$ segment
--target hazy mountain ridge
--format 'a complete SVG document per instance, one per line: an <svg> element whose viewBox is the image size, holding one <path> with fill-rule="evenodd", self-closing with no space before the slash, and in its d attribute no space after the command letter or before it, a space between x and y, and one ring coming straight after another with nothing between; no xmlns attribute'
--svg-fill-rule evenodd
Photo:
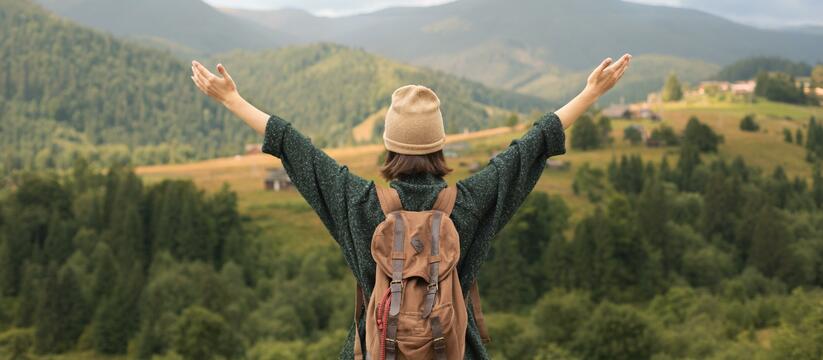
<svg viewBox="0 0 823 360"><path fill-rule="evenodd" d="M171 44L160 45L174 50L181 49L190 52L212 53L240 48L245 49L261 49L279 47L290 41L290 37L282 33L223 13L199 0L137 0L34 0L42 5L60 15L84 25L107 31L119 36L125 36L139 38L160 38L168 40Z"/></svg>
<svg viewBox="0 0 823 360"><path fill-rule="evenodd" d="M18 169L64 167L80 156L111 163L133 162L138 164L178 162L238 154L246 142L260 142L260 138L216 103L199 93L189 78L189 65L168 53L119 39L103 32L86 28L49 13L27 0L0 0L0 57L8 60L0 74L0 174ZM490 88L438 72L397 63L365 52L336 45L321 44L261 52L236 51L214 57L230 68L245 95L262 108L284 117L322 146L352 144L351 129L364 119L388 105L393 89L409 83L423 83L435 88L443 99L447 125L451 131L476 130L495 125L495 113L514 111L552 110L554 104L542 99Z"/></svg>
<svg viewBox="0 0 823 360"><path fill-rule="evenodd" d="M390 104L392 91L407 84L424 84L436 91L441 98L447 131L477 130L497 125L490 109L507 109L524 113L550 110L557 104L539 98L490 88L477 83L439 72L398 63L363 51L329 43L289 47L274 51L256 52L235 52L214 56L214 62L220 61L227 66L244 94L254 102L287 119L299 122L302 130L331 139L345 138L353 127Z"/></svg>
<svg viewBox="0 0 823 360"><path fill-rule="evenodd" d="M637 61L632 71L636 79L615 92L613 96L640 99L651 88L662 86L663 80L670 72L680 72L687 81L697 81L711 76L719 67L711 64L727 64L742 58L758 55L780 55L791 59L812 62L823 58L823 36L760 29L743 25L696 10L626 3L621 1L521 0L512 1L463 0L442 5L422 8L392 8L367 14L336 18L317 17L301 10L246 11L230 10L234 14L279 31L291 30L296 41L330 41L359 47L394 58L460 75L489 85L541 96L561 102L579 88L579 82L565 82L562 89L547 89L540 86L556 74L577 79L606 56L617 56L630 51L640 59L647 56L647 61ZM672 59L668 67L658 60Z"/></svg>

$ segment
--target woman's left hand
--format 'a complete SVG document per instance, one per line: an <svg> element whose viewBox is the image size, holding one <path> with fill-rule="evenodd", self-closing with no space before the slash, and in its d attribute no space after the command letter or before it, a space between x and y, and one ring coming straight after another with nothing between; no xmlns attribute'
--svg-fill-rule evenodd
<svg viewBox="0 0 823 360"><path fill-rule="evenodd" d="M624 54L617 62L613 62L611 58L605 59L590 75L587 80L586 89L583 91L589 93L595 97L598 98L614 87L619 81L629 67L632 56L629 54Z"/></svg>
<svg viewBox="0 0 823 360"><path fill-rule="evenodd" d="M196 61L192 61L192 79L201 92L213 98L217 101L228 107L232 101L241 99L236 84L231 77L225 67L221 64L217 64L217 69L221 77L212 73L203 65Z"/></svg>

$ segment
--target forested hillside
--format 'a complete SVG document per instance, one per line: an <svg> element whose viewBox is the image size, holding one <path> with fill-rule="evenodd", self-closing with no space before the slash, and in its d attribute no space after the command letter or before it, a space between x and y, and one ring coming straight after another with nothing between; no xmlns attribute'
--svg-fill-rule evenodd
<svg viewBox="0 0 823 360"><path fill-rule="evenodd" d="M732 81L749 80L754 79L760 72L782 72L794 76L810 76L812 71L812 66L802 62L796 62L780 57L754 57L737 61L722 68L714 78L718 80Z"/></svg>
<svg viewBox="0 0 823 360"><path fill-rule="evenodd" d="M479 280L493 340L488 349L494 359L756 359L819 358L823 353L818 337L823 336L823 242L823 176L813 162L811 176L789 176L781 166L765 172L739 157L729 160L717 131L695 119L674 135L677 144L655 152L666 157L647 162L637 154L574 167L574 197L534 192L495 241ZM67 175L40 174L16 178L14 187L0 196L0 346L0 356L64 354L64 359L84 359L101 354L127 354L132 357L194 360L219 356L230 359L335 359L351 319L353 282L339 252L311 210L293 190L275 194L253 191L240 213L237 196L225 188L203 194L188 181L161 181L148 185L126 169L113 168L104 176L79 161ZM810 161L818 159L823 131L815 120L809 120L804 145L785 145L808 149ZM551 169L543 178L558 179Z"/></svg>
<svg viewBox="0 0 823 360"><path fill-rule="evenodd" d="M107 164L138 164L171 163L240 153L247 142L260 142L259 137L209 99L199 93L190 81L188 64L166 53L150 49L75 25L45 12L28 1L0 0L0 56L7 61L0 73L0 135L2 154L0 174L19 169L65 168L80 156ZM403 84L420 83L433 87L444 100L444 110L450 131L487 128L495 119L488 108L504 108L510 111L550 110L551 104L536 98L489 89L481 85L436 72L397 64L360 51L329 45L317 45L262 53L234 53L216 57L234 72L244 94L265 109L287 118L321 145L351 144L350 128L389 103L392 91Z"/></svg>
<svg viewBox="0 0 823 360"><path fill-rule="evenodd" d="M189 67L165 53L121 41L100 32L83 28L49 14L27 1L0 0L0 56L5 60L0 75L0 132L3 171L25 168L67 167L78 155L117 164L133 160L139 163L178 162L193 159L236 153L251 134L188 83Z"/></svg>
<svg viewBox="0 0 823 360"><path fill-rule="evenodd" d="M494 118L492 109L507 109L522 113L552 110L555 103L529 96L493 89L440 72L412 67L378 57L361 50L356 50L333 44L319 44L309 46L291 47L269 52L237 52L214 56L215 60L225 64L241 88L242 93L253 102L297 124L301 130L328 144L336 145L350 143L350 130L370 115L390 105L392 91L405 84L423 84L433 89L440 97L447 132L452 133L467 130L477 130L501 125L504 117ZM580 88L586 84L583 79L576 87Z"/></svg>

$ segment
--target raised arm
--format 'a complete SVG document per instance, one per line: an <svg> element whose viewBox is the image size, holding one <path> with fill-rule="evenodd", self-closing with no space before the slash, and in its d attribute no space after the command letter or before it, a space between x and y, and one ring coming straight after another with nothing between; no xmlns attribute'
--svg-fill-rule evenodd
<svg viewBox="0 0 823 360"><path fill-rule="evenodd" d="M218 65L217 70L221 76L214 75L196 60L192 65L192 79L201 91L222 104L257 132L264 135L263 152L280 158L293 183L307 201L318 214L335 239L340 241L339 232L345 230L348 220L348 203L361 203L373 189L373 184L349 172L348 167L340 165L323 151L315 147L308 138L302 135L287 122L276 116L271 116L255 107L241 97L235 83L223 65Z"/></svg>
<svg viewBox="0 0 823 360"><path fill-rule="evenodd" d="M212 73L205 67L197 61L192 61L192 79L198 88L205 94L211 97L222 104L233 113L253 129L261 135L265 134L266 125L270 115L258 109L246 101L240 94L234 81L226 69L222 64L217 64L217 70L221 76L217 76Z"/></svg>
<svg viewBox="0 0 823 360"><path fill-rule="evenodd" d="M592 72L583 91L566 105L553 113L545 114L522 138L513 141L507 149L492 159L488 166L475 174L457 183L461 198L468 202L470 208L475 210L482 226L491 227L492 232L496 233L504 226L534 187L539 179L548 157L565 153L565 135L564 130L571 126L584 112L617 83L629 66L631 56L627 54L616 62L606 59Z"/></svg>

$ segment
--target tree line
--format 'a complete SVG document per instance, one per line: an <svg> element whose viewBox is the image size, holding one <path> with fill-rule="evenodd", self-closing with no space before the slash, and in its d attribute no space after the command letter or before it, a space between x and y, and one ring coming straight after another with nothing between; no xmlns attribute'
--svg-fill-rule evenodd
<svg viewBox="0 0 823 360"><path fill-rule="evenodd" d="M823 336L823 327L816 325L823 317L823 217L823 179L818 166L810 179L788 177L780 166L769 174L748 165L742 158L706 160L705 154L717 151L718 136L694 118L683 136L677 161L644 162L637 154L614 159L605 170L583 165L575 176L574 191L590 200L595 208L574 225L569 222L570 208L561 197L534 193L496 240L480 279L486 304L492 309L491 326L494 332L506 333L503 343L491 344L496 359L612 359L737 358L741 356L770 359L821 357L823 349L814 339ZM750 338L763 329L777 329L771 351Z"/></svg>

